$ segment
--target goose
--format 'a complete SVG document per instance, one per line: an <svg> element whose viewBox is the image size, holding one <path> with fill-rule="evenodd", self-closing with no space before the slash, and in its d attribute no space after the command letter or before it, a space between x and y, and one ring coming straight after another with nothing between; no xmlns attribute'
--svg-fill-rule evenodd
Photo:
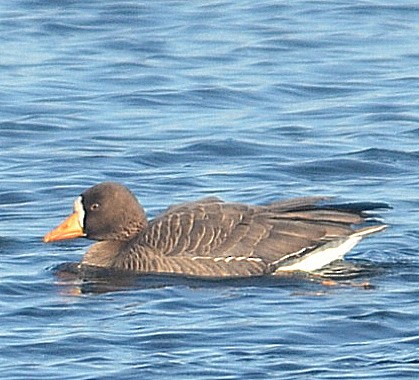
<svg viewBox="0 0 419 380"><path fill-rule="evenodd" d="M246 277L282 274L295 271L314 272L341 258L365 237L383 230L388 226L377 222L366 224L369 220L365 207L348 207L324 205L330 198L315 196L283 200L264 205L251 205L225 202L215 196L172 206L152 220L148 220L143 208L133 193L125 186L112 182L102 182L84 191L74 202L74 212L58 226L46 234L42 240L46 243L81 237L98 241L83 255L80 265L113 269L138 273L168 274L212 278Z"/></svg>

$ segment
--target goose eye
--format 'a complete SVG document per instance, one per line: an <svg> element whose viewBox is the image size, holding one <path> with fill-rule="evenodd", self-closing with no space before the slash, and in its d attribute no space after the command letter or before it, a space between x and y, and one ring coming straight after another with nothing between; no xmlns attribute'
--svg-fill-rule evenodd
<svg viewBox="0 0 419 380"><path fill-rule="evenodd" d="M100 206L98 203L95 203L90 206L90 210L93 211L97 210Z"/></svg>

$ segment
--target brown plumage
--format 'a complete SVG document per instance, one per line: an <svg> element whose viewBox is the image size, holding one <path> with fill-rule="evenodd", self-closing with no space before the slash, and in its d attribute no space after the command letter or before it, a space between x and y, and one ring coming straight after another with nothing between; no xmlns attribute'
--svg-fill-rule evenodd
<svg viewBox="0 0 419 380"><path fill-rule="evenodd" d="M283 270L313 270L341 257L366 235L383 230L386 226L381 224L359 229L352 227L364 223L367 218L363 211L317 206L318 202L328 199L323 197L308 197L276 202L265 206L256 206L225 202L213 197L174 206L148 223L142 207L131 192L123 186L115 183L105 182L88 189L75 201L75 213L62 224L43 238L47 242L81 236L100 241L91 247L82 259L81 264L146 273L170 273L206 277L244 277L278 273Z"/></svg>

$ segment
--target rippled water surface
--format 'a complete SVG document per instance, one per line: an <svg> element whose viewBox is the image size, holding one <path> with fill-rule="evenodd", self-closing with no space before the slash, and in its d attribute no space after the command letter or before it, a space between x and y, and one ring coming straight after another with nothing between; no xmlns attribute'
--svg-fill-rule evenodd
<svg viewBox="0 0 419 380"><path fill-rule="evenodd" d="M0 370L2 379L165 379L394 379L419 378L419 217L419 86L419 7L415 1L204 1L71 1L0 1L0 178ZM348 255L349 262L364 262L374 269L369 274L329 287L307 278L207 281L162 277L125 278L110 282L101 276L82 282L57 270L62 263L77 262L90 243L83 240L44 245L40 238L71 211L73 199L86 188L105 179L123 182L138 195L150 218L174 203L214 194L227 200L260 204L282 198L305 195L333 195L340 201L385 202L393 207L380 215L391 228L364 241ZM373 286L358 286L367 281Z"/></svg>

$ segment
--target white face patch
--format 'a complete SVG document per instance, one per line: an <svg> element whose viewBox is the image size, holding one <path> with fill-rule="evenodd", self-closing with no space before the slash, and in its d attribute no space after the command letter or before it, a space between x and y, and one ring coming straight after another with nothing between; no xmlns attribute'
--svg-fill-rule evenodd
<svg viewBox="0 0 419 380"><path fill-rule="evenodd" d="M85 213L84 208L82 202L82 197L80 196L74 201L73 208L75 213L77 213L80 227L83 229L84 229L84 219Z"/></svg>

